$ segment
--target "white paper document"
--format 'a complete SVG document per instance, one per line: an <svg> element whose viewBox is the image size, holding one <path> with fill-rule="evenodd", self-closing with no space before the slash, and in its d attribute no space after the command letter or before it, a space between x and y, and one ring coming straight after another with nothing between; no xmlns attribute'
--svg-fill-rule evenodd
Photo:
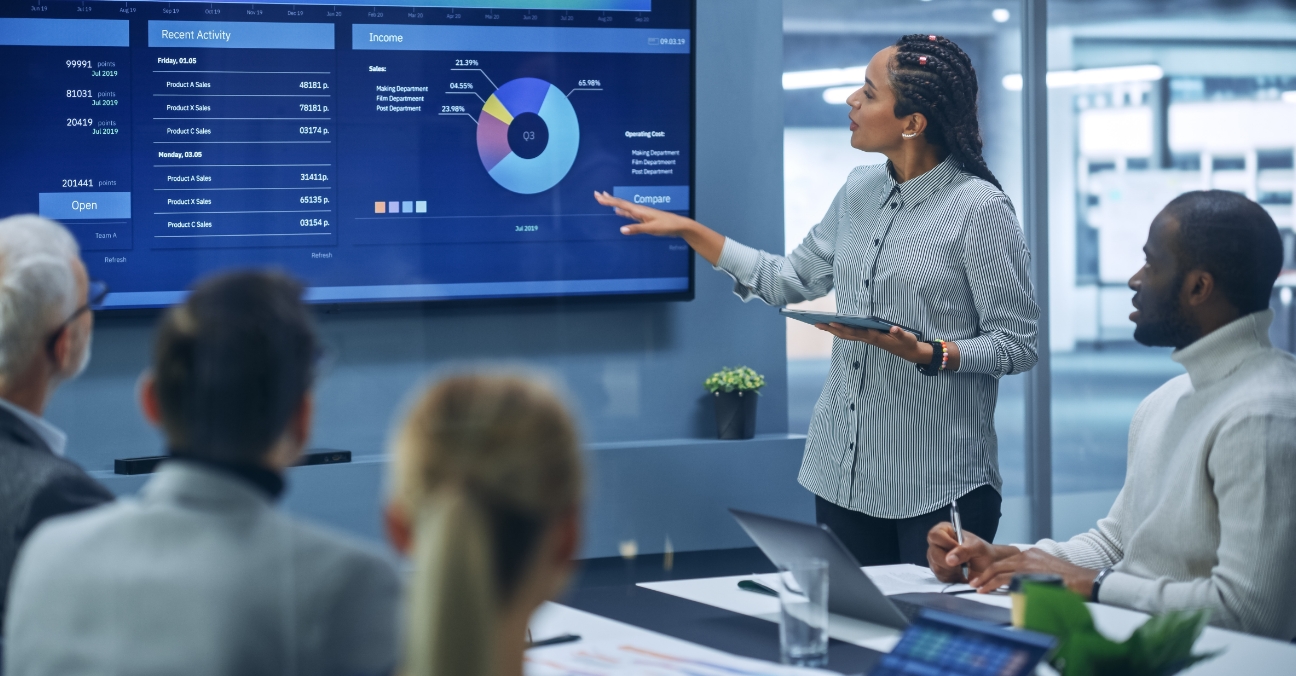
<svg viewBox="0 0 1296 676"><path fill-rule="evenodd" d="M968 585L946 583L938 580L929 568L911 564L890 565L866 567L864 571L884 595L920 592L950 592L971 589Z"/></svg>

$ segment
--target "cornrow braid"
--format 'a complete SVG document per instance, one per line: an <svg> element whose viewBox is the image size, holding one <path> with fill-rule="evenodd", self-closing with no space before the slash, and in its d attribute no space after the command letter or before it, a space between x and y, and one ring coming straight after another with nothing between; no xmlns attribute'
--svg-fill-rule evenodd
<svg viewBox="0 0 1296 676"><path fill-rule="evenodd" d="M927 119L926 137L951 152L966 171L1003 190L982 156L982 140L979 128L977 107L978 85L975 70L965 52L951 40L940 36L914 34L902 37L895 44L898 50L890 65L890 80L896 99L894 114L899 117L921 112Z"/></svg>

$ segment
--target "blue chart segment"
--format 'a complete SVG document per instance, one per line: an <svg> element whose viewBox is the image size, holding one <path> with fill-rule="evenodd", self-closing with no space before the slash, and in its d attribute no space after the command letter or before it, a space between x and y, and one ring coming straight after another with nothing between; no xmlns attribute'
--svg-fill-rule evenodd
<svg viewBox="0 0 1296 676"><path fill-rule="evenodd" d="M574 163L580 143L579 124L574 109L565 95L552 84L536 78L519 78L501 85L487 100L478 121L477 144L480 158L488 174L502 187L518 194L536 194L552 188L564 178Z"/></svg>

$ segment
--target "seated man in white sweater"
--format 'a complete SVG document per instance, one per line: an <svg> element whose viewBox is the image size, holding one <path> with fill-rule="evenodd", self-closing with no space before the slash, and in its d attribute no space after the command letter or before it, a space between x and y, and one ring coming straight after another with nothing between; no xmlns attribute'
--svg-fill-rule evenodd
<svg viewBox="0 0 1296 676"><path fill-rule="evenodd" d="M162 428L172 454L133 499L44 522L28 540L17 559L6 620L5 673L9 676L63 676L177 674L192 676L378 676L392 673L396 660L399 577L389 558L353 540L292 518L274 506L285 487L283 475L301 457L311 425L312 394L319 344L298 283L280 274L241 272L207 280L163 318L156 337L152 367L140 386L145 417Z"/></svg>
<svg viewBox="0 0 1296 676"><path fill-rule="evenodd" d="M1146 265L1133 276L1135 337L1142 344L1175 347L1172 358L1188 371L1164 384L1141 403L1130 425L1126 481L1108 516L1090 531L1063 542L1044 540L1031 547L994 545L968 533L960 547L948 522L929 531L929 565L941 580L962 582L961 565L968 564L970 583L984 592L997 589L1017 573L1059 573L1069 588L1095 601L1152 613L1174 610L1209 608L1213 625L1286 640L1296 637L1296 358L1271 346L1267 333L1274 314L1267 307L1281 265L1282 243L1273 220L1261 206L1231 191L1190 192L1172 201L1153 221L1145 248Z"/></svg>

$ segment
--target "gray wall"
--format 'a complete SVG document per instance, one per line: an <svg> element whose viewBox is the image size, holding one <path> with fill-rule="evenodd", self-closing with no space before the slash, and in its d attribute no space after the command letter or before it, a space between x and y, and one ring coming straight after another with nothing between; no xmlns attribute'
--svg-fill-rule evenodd
<svg viewBox="0 0 1296 676"><path fill-rule="evenodd" d="M780 459L744 469L744 485L727 488L730 500L780 513L806 513L808 496L794 486L787 459L799 456L801 440L787 438L785 321L763 303L741 303L731 292L732 281L697 258L695 301L680 303L605 302L447 309L435 307L347 307L319 314L320 326L337 359L318 387L313 446L344 449L371 459L352 467L294 471L293 481L303 485L288 499L289 508L366 536L376 536L381 457L390 425L411 389L433 372L465 363L505 361L547 371L567 387L577 407L593 456L598 448L688 448L688 453L665 453L657 463L602 464L635 472L639 483L680 502L678 529L702 549L709 540L724 546L742 545L721 507L706 501L687 509L709 483L728 481L723 468L704 456L709 448L741 448L688 441L714 436L713 411L700 383L719 366L749 365L766 376L768 384L760 401L758 432L777 447ZM698 219L749 245L782 252L782 8L779 0L700 0L698 13L696 206ZM58 391L46 415L70 435L69 455L91 470L111 470L113 458L160 454L160 437L143 423L134 403L134 385L147 360L153 319L104 316L98 319L92 364L85 375ZM655 542L658 532L674 527L649 500L628 503L595 485L590 505L588 554L610 555L615 540L645 524ZM109 478L115 490L129 493L139 481ZM614 513L619 526L599 529L595 517ZM596 476L596 481L617 481L616 474ZM645 541L640 551L659 549Z"/></svg>

